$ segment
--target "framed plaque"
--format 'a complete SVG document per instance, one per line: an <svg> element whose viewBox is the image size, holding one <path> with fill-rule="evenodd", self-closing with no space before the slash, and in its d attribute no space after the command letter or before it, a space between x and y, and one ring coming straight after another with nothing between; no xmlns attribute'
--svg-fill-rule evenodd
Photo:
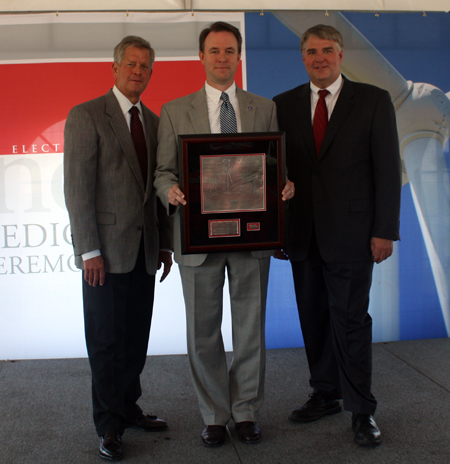
<svg viewBox="0 0 450 464"><path fill-rule="evenodd" d="M283 234L284 206L280 196L285 182L284 132L261 133L211 134L179 135L179 165L182 169L179 176L180 187L188 204L180 208L181 220L181 242L183 254L235 251L261 250L283 248Z"/></svg>

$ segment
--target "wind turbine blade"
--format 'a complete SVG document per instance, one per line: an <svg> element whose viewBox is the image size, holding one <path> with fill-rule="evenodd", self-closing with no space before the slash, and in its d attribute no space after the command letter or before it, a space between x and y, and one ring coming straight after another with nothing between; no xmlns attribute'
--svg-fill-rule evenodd
<svg viewBox="0 0 450 464"><path fill-rule="evenodd" d="M426 137L426 134L418 134L417 138L410 141L404 148L404 156L406 168L410 182L411 191L432 270L447 332L450 336L450 248L448 244L448 232L450 228L450 181L440 139L430 136Z"/></svg>

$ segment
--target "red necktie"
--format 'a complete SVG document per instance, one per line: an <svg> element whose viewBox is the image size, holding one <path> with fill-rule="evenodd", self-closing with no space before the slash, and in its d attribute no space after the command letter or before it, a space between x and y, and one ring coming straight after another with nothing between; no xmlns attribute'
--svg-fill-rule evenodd
<svg viewBox="0 0 450 464"><path fill-rule="evenodd" d="M143 128L141 121L139 117L139 111L137 107L133 106L129 111L131 114L130 130L133 141L144 181L144 185L146 185L148 164L147 149Z"/></svg>
<svg viewBox="0 0 450 464"><path fill-rule="evenodd" d="M315 142L316 151L316 155L318 156L325 134L328 123L328 115L327 108L325 100L326 95L329 93L327 90L323 89L318 92L319 94L319 99L316 106L313 122L313 130Z"/></svg>

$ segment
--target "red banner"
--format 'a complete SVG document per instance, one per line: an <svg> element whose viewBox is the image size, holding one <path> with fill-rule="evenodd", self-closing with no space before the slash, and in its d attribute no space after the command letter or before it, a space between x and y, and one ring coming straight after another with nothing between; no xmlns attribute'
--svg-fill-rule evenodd
<svg viewBox="0 0 450 464"><path fill-rule="evenodd" d="M2 136L0 140L0 154L63 153L63 126L68 113L73 106L105 94L114 84L110 63L83 62L74 63L5 64L0 66L0 86L3 90L2 95L3 107ZM142 96L142 102L158 115L162 105L171 100L199 90L205 83L205 73L200 61L161 61L154 64L153 74L148 87ZM238 85L242 87L242 71L241 65L235 79Z"/></svg>

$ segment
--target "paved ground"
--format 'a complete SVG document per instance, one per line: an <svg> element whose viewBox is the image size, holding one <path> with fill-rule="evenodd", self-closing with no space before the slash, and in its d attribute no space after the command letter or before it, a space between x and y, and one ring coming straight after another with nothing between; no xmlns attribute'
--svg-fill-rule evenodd
<svg viewBox="0 0 450 464"><path fill-rule="evenodd" d="M168 431L148 434L128 429L124 435L125 463L204 464L284 464L297 463L306 464L399 463L416 464L450 463L450 338L375 344L373 390L380 404L376 418L384 436L382 446L367 449L354 445L349 412L333 415L315 423L299 424L286 419L291 408L300 406L309 395L308 378L304 349L268 350L266 400L258 419L264 437L260 444L246 445L237 440L233 424L229 424L229 438L223 447L212 450L201 445L200 436L203 425L189 375L186 356L153 356L148 358L142 381L145 392L140 403L146 412L154 412L169 421ZM67 359L61 360L9 361L0 363L0 464L79 464L104 462L97 456L98 440L94 431L91 418L89 365L86 359Z"/></svg>

